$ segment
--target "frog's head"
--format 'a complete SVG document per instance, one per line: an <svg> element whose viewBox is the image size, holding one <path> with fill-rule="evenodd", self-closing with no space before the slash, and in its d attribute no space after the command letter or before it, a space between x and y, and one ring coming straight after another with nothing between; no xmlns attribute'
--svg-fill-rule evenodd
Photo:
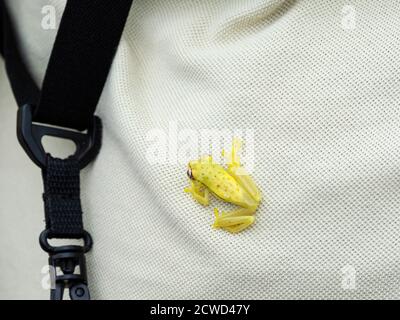
<svg viewBox="0 0 400 320"><path fill-rule="evenodd" d="M198 161L190 161L188 165L188 168L187 173L188 177L192 180L196 180L196 174L198 170L199 165Z"/></svg>
<svg viewBox="0 0 400 320"><path fill-rule="evenodd" d="M188 167L187 174L190 179L199 181L201 175L204 175L205 170L211 165L213 164L211 156L203 156L198 160L194 160L189 162Z"/></svg>

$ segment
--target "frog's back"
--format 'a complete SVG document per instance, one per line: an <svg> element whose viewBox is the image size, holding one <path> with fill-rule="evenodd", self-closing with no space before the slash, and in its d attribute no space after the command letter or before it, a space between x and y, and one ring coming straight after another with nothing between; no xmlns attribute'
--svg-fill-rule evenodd
<svg viewBox="0 0 400 320"><path fill-rule="evenodd" d="M246 207L251 205L253 201L249 196L242 186L237 182L235 178L228 173L221 165L213 162L208 162L206 163L200 163L196 171L196 175L195 179L203 184L212 192L220 198L225 201L233 203L241 206Z"/></svg>

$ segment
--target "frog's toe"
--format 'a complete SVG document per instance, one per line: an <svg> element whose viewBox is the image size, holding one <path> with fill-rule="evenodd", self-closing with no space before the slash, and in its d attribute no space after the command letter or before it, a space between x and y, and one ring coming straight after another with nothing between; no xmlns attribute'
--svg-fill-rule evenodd
<svg viewBox="0 0 400 320"><path fill-rule="evenodd" d="M219 226L217 222L220 216L219 211L217 208L214 208L214 214L215 218L214 223L212 226L214 228L219 228Z"/></svg>
<svg viewBox="0 0 400 320"><path fill-rule="evenodd" d="M226 230L231 233L238 233L249 227L253 224L254 220L250 223L244 223L237 225L229 227L225 227L224 230Z"/></svg>
<svg viewBox="0 0 400 320"><path fill-rule="evenodd" d="M239 232L246 228L252 224L253 224L255 219L254 216L230 216L218 215L215 219L213 226L215 228L221 228L225 229L230 232L235 233Z"/></svg>

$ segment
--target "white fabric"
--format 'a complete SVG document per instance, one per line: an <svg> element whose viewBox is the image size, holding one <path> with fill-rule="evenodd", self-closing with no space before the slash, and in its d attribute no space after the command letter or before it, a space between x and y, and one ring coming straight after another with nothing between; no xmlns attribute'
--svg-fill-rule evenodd
<svg viewBox="0 0 400 320"><path fill-rule="evenodd" d="M95 240L94 248L87 258L92 297L99 299L190 299L194 298L271 299L366 299L375 298L394 299L400 297L400 80L400 2L395 0L377 1L286 1L282 0L135 1L97 111L104 123L104 140L100 156L81 174L85 224ZM153 165L146 157L150 145L146 138L154 128L166 132L174 122L182 129L250 129L254 134L254 177L266 197L256 214L256 225L235 236L211 228L213 207L225 207L214 199L209 207L202 207L182 192L187 183L186 164L173 162ZM47 298L48 292L41 288L41 269L47 259L37 246L37 236L42 227L40 174L24 155L14 137L14 111L3 75L1 105L4 116L0 117L2 155L0 159L1 179L0 236L0 298ZM60 18L64 1L9 1L30 66L39 83L43 77L55 31L41 29L41 5L54 4Z"/></svg>

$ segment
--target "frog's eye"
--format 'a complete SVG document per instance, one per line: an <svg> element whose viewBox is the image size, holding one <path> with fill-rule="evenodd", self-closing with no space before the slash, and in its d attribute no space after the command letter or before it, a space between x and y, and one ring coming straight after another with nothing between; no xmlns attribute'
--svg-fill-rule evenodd
<svg viewBox="0 0 400 320"><path fill-rule="evenodd" d="M193 180L194 178L193 177L191 168L190 167L187 171L187 174L189 178Z"/></svg>

